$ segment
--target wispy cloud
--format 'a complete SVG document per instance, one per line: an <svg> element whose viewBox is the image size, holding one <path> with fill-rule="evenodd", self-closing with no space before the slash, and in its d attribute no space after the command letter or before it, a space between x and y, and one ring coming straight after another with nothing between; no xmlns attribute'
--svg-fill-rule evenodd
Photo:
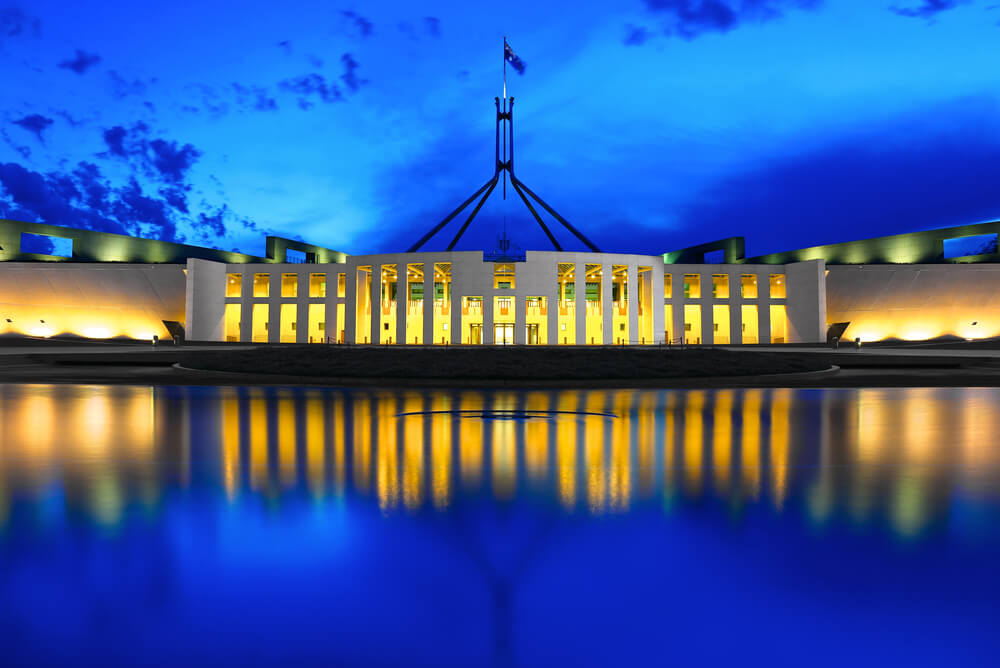
<svg viewBox="0 0 1000 668"><path fill-rule="evenodd" d="M101 62L101 57L97 54L88 53L76 48L74 57L59 63L58 67L71 70L76 73L82 75L89 69Z"/></svg>
<svg viewBox="0 0 1000 668"><path fill-rule="evenodd" d="M352 10L342 10L340 13L347 23L355 30L357 34L363 38L370 37L374 31L374 26L373 22L363 16Z"/></svg>
<svg viewBox="0 0 1000 668"><path fill-rule="evenodd" d="M676 36L689 40L709 32L724 33L733 30L744 24L766 22L780 18L789 9L806 10L815 9L821 5L823 0L644 0L647 10L654 15L661 18L663 30L667 35Z"/></svg>
<svg viewBox="0 0 1000 668"><path fill-rule="evenodd" d="M900 16L915 18L922 18L932 22L940 13L957 8L960 4L966 4L970 0L918 0L916 3L912 2L906 6L894 6L889 9Z"/></svg>
<svg viewBox="0 0 1000 668"><path fill-rule="evenodd" d="M12 123L35 135L40 143L44 143L43 132L53 124L54 120L37 114L30 114L18 120L12 121Z"/></svg>

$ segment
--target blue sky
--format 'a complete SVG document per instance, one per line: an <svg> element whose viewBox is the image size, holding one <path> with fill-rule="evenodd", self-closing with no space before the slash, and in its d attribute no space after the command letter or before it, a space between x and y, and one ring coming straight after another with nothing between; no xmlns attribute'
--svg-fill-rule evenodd
<svg viewBox="0 0 1000 668"><path fill-rule="evenodd" d="M501 94L502 35L528 65L522 77L508 70L508 91L515 96L517 175L605 250L654 253L734 235L746 235L750 254L1000 218L1000 4L995 0L624 0L615 3L315 2L93 3L0 1L0 216L174 240L262 254L265 233L293 237L355 254L405 249L493 173L493 97ZM511 238L524 248L547 249L545 238L510 189L505 201L496 192L458 248L491 248L505 220ZM442 249L457 229L456 221L427 246ZM581 248L564 230L558 234L566 248Z"/></svg>

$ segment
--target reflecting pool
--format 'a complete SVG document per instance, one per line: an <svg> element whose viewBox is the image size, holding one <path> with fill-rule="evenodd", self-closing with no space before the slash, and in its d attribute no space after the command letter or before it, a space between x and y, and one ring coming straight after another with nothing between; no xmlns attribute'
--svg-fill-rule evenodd
<svg viewBox="0 0 1000 668"><path fill-rule="evenodd" d="M256 388L0 385L0 627L5 665L275 665L690 665L988 665L1000 655L1000 389L956 389L568 391L401 391Z"/></svg>

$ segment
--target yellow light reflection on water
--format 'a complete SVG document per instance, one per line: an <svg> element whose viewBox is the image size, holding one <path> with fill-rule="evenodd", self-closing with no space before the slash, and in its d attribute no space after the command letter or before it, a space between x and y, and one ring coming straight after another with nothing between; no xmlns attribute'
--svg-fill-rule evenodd
<svg viewBox="0 0 1000 668"><path fill-rule="evenodd" d="M564 512L629 512L662 491L665 507L716 500L729 510L759 503L762 483L775 512L800 512L818 527L835 520L882 526L909 540L948 520L953 498L967 504L994 494L1000 475L1000 454L991 446L1000 421L1000 391L988 389L841 390L810 395L796 390L472 392L351 392L222 388L210 401L187 390L129 387L0 385L0 529L9 519L14 500L38 501L56 486L63 489L62 502L81 509L98 524L119 525L131 506L160 503L165 486L186 484L190 462L216 462L221 498L234 501L249 492L276 499L305 488L313 499L347 495L373 499L384 512L450 509L467 493L489 492L499 503L513 502L523 495L549 495ZM544 418L489 419L489 410L569 411ZM488 413L462 416L449 412L457 408ZM684 496L674 496L678 482Z"/></svg>

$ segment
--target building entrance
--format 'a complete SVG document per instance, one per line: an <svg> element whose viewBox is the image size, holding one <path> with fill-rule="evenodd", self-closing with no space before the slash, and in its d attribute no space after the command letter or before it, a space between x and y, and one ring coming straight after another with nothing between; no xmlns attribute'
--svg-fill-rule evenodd
<svg viewBox="0 0 1000 668"><path fill-rule="evenodd" d="M497 345L513 345L514 341L514 323L499 323L494 325L494 343Z"/></svg>
<svg viewBox="0 0 1000 668"><path fill-rule="evenodd" d="M470 324L470 344L477 345L482 344L482 324Z"/></svg>
<svg viewBox="0 0 1000 668"><path fill-rule="evenodd" d="M527 324L527 334L526 338L529 345L537 345L539 342L539 328L538 324Z"/></svg>

